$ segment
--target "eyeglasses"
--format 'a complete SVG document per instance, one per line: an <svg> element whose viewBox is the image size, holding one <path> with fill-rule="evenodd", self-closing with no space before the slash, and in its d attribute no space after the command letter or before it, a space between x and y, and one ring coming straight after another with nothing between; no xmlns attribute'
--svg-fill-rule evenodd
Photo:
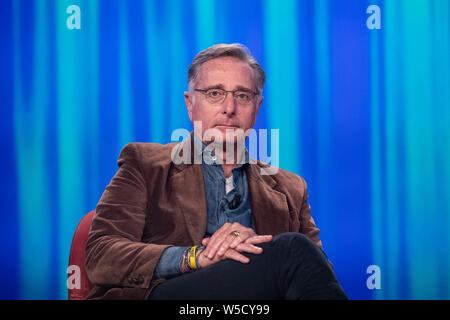
<svg viewBox="0 0 450 320"><path fill-rule="evenodd" d="M232 91L225 90L218 88L212 88L210 89L193 89L196 91L203 93L205 96L207 101L212 104L220 104L224 102L228 93L231 92L235 101L241 105L246 105L250 103L257 94L256 92L241 89Z"/></svg>

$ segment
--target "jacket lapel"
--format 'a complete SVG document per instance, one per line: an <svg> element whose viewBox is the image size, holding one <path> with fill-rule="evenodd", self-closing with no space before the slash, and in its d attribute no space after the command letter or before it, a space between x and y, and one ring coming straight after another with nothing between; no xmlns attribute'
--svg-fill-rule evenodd
<svg viewBox="0 0 450 320"><path fill-rule="evenodd" d="M176 198L177 203L175 204L176 208L184 218L184 222L191 240L192 244L199 244L203 238L206 232L207 214L203 175L202 169L200 164L195 164L194 155L192 132L185 141L175 146L171 159L175 159L170 179L171 185Z"/></svg>
<svg viewBox="0 0 450 320"><path fill-rule="evenodd" d="M203 238L206 230L206 223L207 217L205 193L203 177L201 165L191 165L183 168L183 171L177 173L170 178L172 189L176 197L177 202L175 205L184 218L185 225L188 231L192 244L199 244Z"/></svg>
<svg viewBox="0 0 450 320"><path fill-rule="evenodd" d="M261 175L260 171L261 167L256 164L250 164L247 173L247 177L251 202L252 214L255 221L256 233L260 235L270 234L275 235L289 231L289 209L287 203L286 196L282 193L274 189L277 183L270 175Z"/></svg>

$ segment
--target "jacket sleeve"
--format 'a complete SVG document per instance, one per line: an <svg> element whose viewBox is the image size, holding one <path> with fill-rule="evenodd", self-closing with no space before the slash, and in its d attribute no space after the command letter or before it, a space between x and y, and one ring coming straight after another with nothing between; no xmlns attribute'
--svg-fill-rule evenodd
<svg viewBox="0 0 450 320"><path fill-rule="evenodd" d="M311 210L310 206L308 202L307 184L303 178L301 178L304 186L304 190L303 201L301 205L299 217L300 221L300 232L306 235L310 239L317 245L322 249L322 243L318 236L320 229L316 227L315 222L311 215Z"/></svg>
<svg viewBox="0 0 450 320"><path fill-rule="evenodd" d="M97 206L86 246L86 271L91 282L96 285L111 286L149 288L156 265L161 255L171 245L163 245L149 244L141 242L146 220L146 213L148 198L146 183L139 159L139 152L135 144L127 144L120 153L118 164L119 168L104 192Z"/></svg>
<svg viewBox="0 0 450 320"><path fill-rule="evenodd" d="M300 216L300 232L304 234L310 238L316 245L318 245L321 250L327 258L329 264L332 270L334 270L334 267L332 263L328 258L326 254L323 250L322 243L318 236L320 229L316 227L314 220L311 215L311 209L309 204L307 200L308 200L307 186L306 182L302 177L302 181L304 185L304 191L303 202L301 207Z"/></svg>
<svg viewBox="0 0 450 320"><path fill-rule="evenodd" d="M165 250L161 256L153 274L153 279L157 279L162 278L168 279L183 274L180 268L180 264L184 254L189 247L174 246Z"/></svg>

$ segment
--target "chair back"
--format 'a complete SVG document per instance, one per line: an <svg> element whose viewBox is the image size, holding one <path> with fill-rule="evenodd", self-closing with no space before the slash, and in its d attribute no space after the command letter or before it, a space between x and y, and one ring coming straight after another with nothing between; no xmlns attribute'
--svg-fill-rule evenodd
<svg viewBox="0 0 450 320"><path fill-rule="evenodd" d="M89 280L85 268L85 248L95 209L84 216L77 226L72 240L69 259L68 276L68 296L69 300L82 300L86 299L90 291L94 285Z"/></svg>

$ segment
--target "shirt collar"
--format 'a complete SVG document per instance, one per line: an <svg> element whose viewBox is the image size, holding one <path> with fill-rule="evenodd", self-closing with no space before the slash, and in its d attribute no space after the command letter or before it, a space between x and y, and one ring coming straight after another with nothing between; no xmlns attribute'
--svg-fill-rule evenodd
<svg viewBox="0 0 450 320"><path fill-rule="evenodd" d="M202 159L202 164L221 165L220 160L211 150L207 149L207 147L195 133L193 133L194 145L194 153ZM245 163L246 166L249 163L250 157L249 153L246 147L244 145L244 151L241 157L241 161L239 162L237 167L232 170L242 167Z"/></svg>

